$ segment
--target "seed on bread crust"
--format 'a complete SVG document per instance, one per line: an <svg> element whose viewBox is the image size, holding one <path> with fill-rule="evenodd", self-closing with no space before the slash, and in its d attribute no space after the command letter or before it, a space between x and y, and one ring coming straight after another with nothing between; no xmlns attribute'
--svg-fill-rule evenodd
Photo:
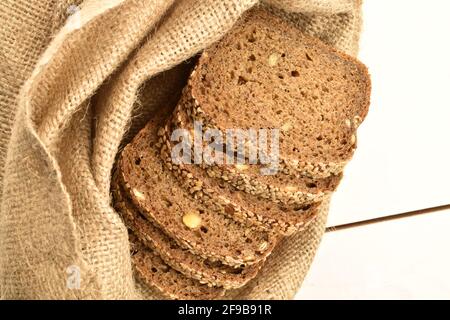
<svg viewBox="0 0 450 320"><path fill-rule="evenodd" d="M357 136L353 135L351 137L351 145L355 145L356 141L356 137Z"/></svg>
<svg viewBox="0 0 450 320"><path fill-rule="evenodd" d="M284 123L281 127L281 129L283 132L287 132L293 128L293 125L289 122Z"/></svg>
<svg viewBox="0 0 450 320"><path fill-rule="evenodd" d="M358 115L354 117L353 122L356 129L361 123L363 119L359 116Z"/></svg>
<svg viewBox="0 0 450 320"><path fill-rule="evenodd" d="M182 219L184 224L189 228L191 229L195 229L201 226L202 219L201 219L200 215L196 212L189 212L184 215Z"/></svg>
<svg viewBox="0 0 450 320"><path fill-rule="evenodd" d="M144 194L138 190L137 189L133 189L132 191L136 197L137 198L140 200L145 200L146 198Z"/></svg>
<svg viewBox="0 0 450 320"><path fill-rule="evenodd" d="M261 243L259 247L259 250L262 251L266 250L268 246L268 242L265 241Z"/></svg>
<svg viewBox="0 0 450 320"><path fill-rule="evenodd" d="M298 191L298 188L294 186L286 186L284 189L284 191L289 192L294 192Z"/></svg>
<svg viewBox="0 0 450 320"><path fill-rule="evenodd" d="M276 65L278 61L279 58L279 54L277 53L273 53L269 56L268 61L268 65L272 67Z"/></svg>
<svg viewBox="0 0 450 320"><path fill-rule="evenodd" d="M245 164L236 164L235 167L238 171L244 171L249 169L249 166Z"/></svg>

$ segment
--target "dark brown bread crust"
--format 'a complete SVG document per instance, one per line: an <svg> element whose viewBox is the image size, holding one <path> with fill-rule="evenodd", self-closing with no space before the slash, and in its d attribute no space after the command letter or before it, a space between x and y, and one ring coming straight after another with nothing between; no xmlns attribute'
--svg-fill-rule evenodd
<svg viewBox="0 0 450 320"><path fill-rule="evenodd" d="M130 235L130 242L132 253L132 260L136 273L146 284L155 289L164 296L171 299L184 300L211 300L223 297L225 290L220 287L211 287L201 283L195 279L189 278L168 266L155 252L141 244L134 235Z"/></svg>
<svg viewBox="0 0 450 320"><path fill-rule="evenodd" d="M218 262L209 261L195 255L184 249L141 215L137 209L124 194L114 176L112 186L112 192L115 208L121 215L126 225L144 245L152 249L169 265L176 270L203 283L214 286L221 286L227 289L239 288L255 277L263 262L251 266L236 268L231 267Z"/></svg>

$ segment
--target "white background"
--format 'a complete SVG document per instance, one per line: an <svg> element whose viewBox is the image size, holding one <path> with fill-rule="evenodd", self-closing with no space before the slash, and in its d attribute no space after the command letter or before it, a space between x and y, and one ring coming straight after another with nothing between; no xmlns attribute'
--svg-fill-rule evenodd
<svg viewBox="0 0 450 320"><path fill-rule="evenodd" d="M334 226L432 207L450 204L450 0L365 0L363 7L364 22L359 59L369 67L373 82L372 101L369 116L358 131L358 149L353 160L347 167L345 177L333 199L328 224ZM334 298L340 299L389 298L397 299L410 298L450 298L450 210L444 210L435 213L355 227L326 234L317 256L297 299Z"/></svg>

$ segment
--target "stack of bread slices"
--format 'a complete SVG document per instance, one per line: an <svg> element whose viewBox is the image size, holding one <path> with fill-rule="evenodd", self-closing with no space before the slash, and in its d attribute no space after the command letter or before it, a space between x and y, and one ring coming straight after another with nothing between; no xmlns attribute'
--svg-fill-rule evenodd
<svg viewBox="0 0 450 320"><path fill-rule="evenodd" d="M327 201L340 182L345 165L351 158L356 147L356 130L369 111L370 81L366 67L354 59L304 34L287 22L261 9L247 13L222 40L203 52L192 73L176 108L163 107L122 151L115 167L111 187L114 206L130 231L132 258L137 276L166 297L177 299L212 299L222 297L226 291L242 287L255 277L281 238L300 231L316 217L322 202ZM278 148L248 140L243 151L218 141L205 141L206 132L212 129L226 137L227 129L239 129L245 132L264 130L277 133ZM200 145L206 149L216 146L212 153L217 159L236 156L235 161L215 162L201 161L191 164L173 156L181 140L173 139L175 131L187 133L186 138L191 142L200 137ZM262 158L250 163L250 150L256 150ZM275 159L276 163L261 160ZM203 124L199 132L197 124ZM188 144L190 149L195 143Z"/></svg>

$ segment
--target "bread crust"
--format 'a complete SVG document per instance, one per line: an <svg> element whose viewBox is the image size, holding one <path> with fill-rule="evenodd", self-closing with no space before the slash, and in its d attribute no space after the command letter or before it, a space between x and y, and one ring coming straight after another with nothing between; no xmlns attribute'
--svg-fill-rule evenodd
<svg viewBox="0 0 450 320"><path fill-rule="evenodd" d="M256 276L264 261L254 265L236 268L206 260L189 252L181 247L172 239L138 213L138 210L125 195L115 176L112 185L112 192L115 209L120 213L125 224L132 232L145 246L150 248L158 254L163 260L168 265L187 276L197 280L201 283L211 286L220 286L226 289L232 289L241 287Z"/></svg>
<svg viewBox="0 0 450 320"><path fill-rule="evenodd" d="M155 116L122 152L117 163L117 171L120 182L133 203L148 220L154 223L181 246L189 249L192 253L214 261L218 260L232 266L250 265L255 264L265 259L271 252L279 239L273 232L250 230L245 226L216 212L213 200L208 203L198 203L197 198L182 187L170 171L166 169L159 155L159 150L156 146L156 132L167 118L167 111L163 109L161 114ZM183 223L182 218L185 213L194 211L199 212L204 222L201 227L194 230L187 228ZM261 249L262 244L266 245Z"/></svg>
<svg viewBox="0 0 450 320"><path fill-rule="evenodd" d="M196 280L186 276L175 270L169 266L152 250L142 244L135 236L131 234L130 238L132 258L132 262L137 276L143 280L147 285L156 290L163 296L170 299L181 300L196 300L200 299L207 300L211 300L220 298L224 296L225 292L224 288L220 287L214 287L203 284Z"/></svg>

